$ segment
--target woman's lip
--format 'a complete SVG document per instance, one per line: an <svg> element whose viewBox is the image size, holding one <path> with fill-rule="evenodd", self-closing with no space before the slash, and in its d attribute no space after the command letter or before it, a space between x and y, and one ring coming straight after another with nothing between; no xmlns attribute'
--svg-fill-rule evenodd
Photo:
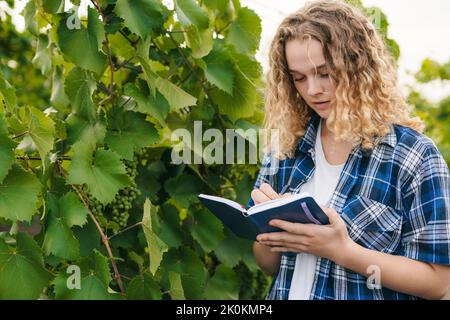
<svg viewBox="0 0 450 320"><path fill-rule="evenodd" d="M330 102L331 101L325 101L321 102L312 102L315 104L322 104Z"/></svg>

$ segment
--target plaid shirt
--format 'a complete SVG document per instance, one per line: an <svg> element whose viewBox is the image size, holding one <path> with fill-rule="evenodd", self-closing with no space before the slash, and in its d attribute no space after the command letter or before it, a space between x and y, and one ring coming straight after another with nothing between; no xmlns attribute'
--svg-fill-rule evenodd
<svg viewBox="0 0 450 320"><path fill-rule="evenodd" d="M329 205L337 211L346 223L349 234L353 241L364 247L389 254L402 256L429 263L450 265L450 177L447 165L431 139L409 128L398 125L392 125L391 130L369 154L357 147L353 149L347 160ZM310 299L417 299L415 297L385 288L377 289L369 289L366 277L344 268L327 259L318 257ZM277 193L288 183L287 192L298 193L302 185L312 177L315 167L314 145L320 117L314 113L304 135L300 140L294 157L279 161L277 174ZM274 279L266 299L288 299L297 253L282 253L281 263L277 275ZM275 175L268 174L267 169L270 165L270 159L266 156L255 184L255 188L266 182L274 186ZM247 207L254 205L251 198Z"/></svg>

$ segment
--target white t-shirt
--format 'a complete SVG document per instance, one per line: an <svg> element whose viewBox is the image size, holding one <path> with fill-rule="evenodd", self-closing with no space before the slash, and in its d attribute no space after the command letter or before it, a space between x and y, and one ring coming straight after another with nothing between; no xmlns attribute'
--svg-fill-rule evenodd
<svg viewBox="0 0 450 320"><path fill-rule="evenodd" d="M299 192L307 192L311 194L316 202L327 207L337 185L340 174L345 164L336 165L332 165L327 162L323 150L321 140L321 129L322 121L321 119L317 134L315 146L315 163L316 167L313 176L300 188ZM295 266L289 294L289 300L309 300L315 275L317 256L305 253L298 253L296 259Z"/></svg>

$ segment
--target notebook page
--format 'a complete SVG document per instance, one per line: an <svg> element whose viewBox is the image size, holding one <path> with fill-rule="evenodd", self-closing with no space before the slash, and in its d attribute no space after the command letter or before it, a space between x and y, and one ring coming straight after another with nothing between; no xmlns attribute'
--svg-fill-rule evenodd
<svg viewBox="0 0 450 320"><path fill-rule="evenodd" d="M247 212L248 215L250 215L263 211L276 207L278 207L288 203L296 201L296 200L310 196L310 194L306 192L301 192L303 193L295 194L291 196L280 198L275 199L258 204L250 208Z"/></svg>
<svg viewBox="0 0 450 320"><path fill-rule="evenodd" d="M199 197L200 197L218 202L224 203L244 213L246 213L247 212L245 208L244 209L241 205L234 201L220 197L202 194L200 194Z"/></svg>

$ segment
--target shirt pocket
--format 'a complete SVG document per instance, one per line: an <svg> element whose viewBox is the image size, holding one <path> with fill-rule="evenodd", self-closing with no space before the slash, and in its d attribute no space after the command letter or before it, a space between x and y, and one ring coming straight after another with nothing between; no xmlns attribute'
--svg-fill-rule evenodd
<svg viewBox="0 0 450 320"><path fill-rule="evenodd" d="M357 195L350 198L344 207L341 215L347 225L350 238L359 244L367 248L387 253L391 253L395 252L399 245L401 240L402 220L402 215L400 211L393 208L382 203L360 195Z"/></svg>

